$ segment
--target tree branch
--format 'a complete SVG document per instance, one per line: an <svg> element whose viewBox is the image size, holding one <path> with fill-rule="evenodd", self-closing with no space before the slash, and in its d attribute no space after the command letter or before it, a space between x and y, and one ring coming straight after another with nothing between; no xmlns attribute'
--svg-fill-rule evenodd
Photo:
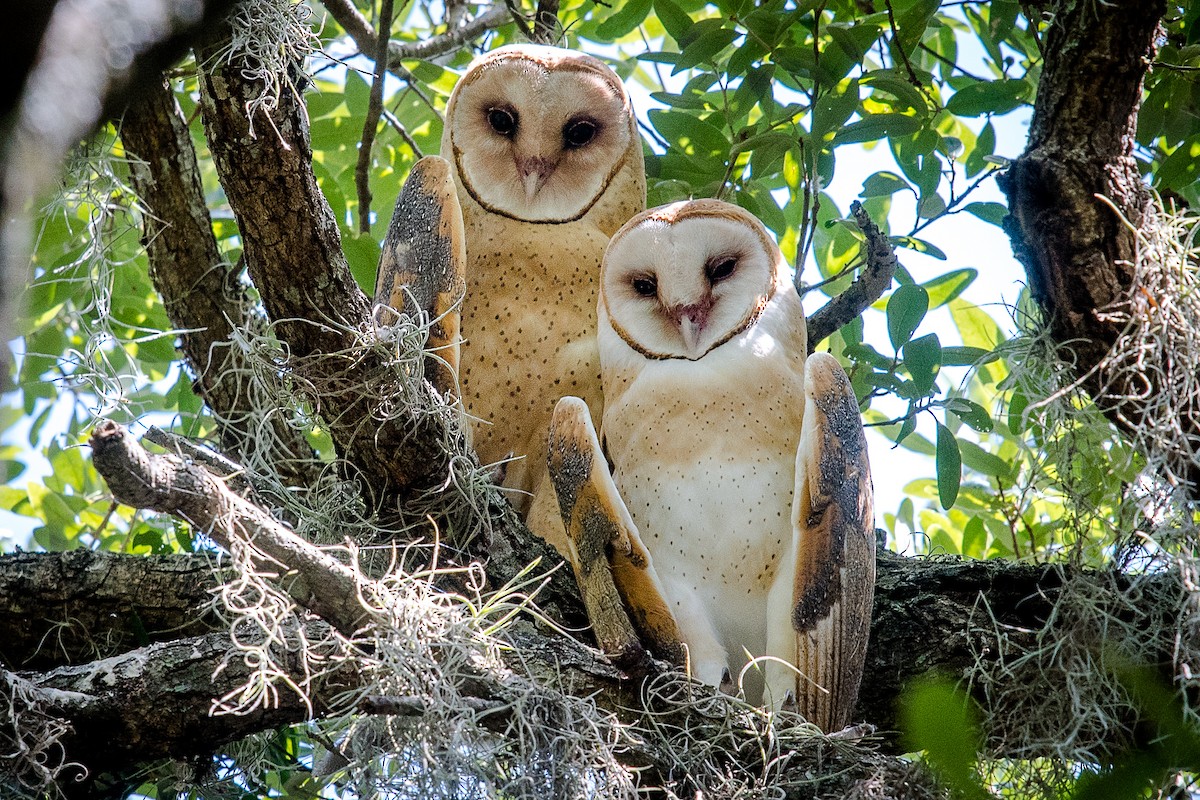
<svg viewBox="0 0 1200 800"><path fill-rule="evenodd" d="M867 213L860 202L854 201L851 205L851 210L860 229L866 238L866 263L859 275L849 287L818 310L808 320L808 348L810 355L822 341L846 324L859 316L890 287L898 265L893 246Z"/></svg>
<svg viewBox="0 0 1200 800"><path fill-rule="evenodd" d="M538 0L534 18L534 25L531 40L535 43L549 45L558 45L562 36L558 18L559 0Z"/></svg>
<svg viewBox="0 0 1200 800"><path fill-rule="evenodd" d="M287 485L313 485L319 474L313 453L298 429L286 423L286 409L274 409L264 418L252 401L264 393L255 389L246 354L233 343L234 323L245 324L252 316L253 303L238 279L237 272L222 258L214 236L190 133L170 87L161 80L148 85L126 112L121 128L122 141L131 158L131 178L144 208L142 241L147 250L151 277L173 326L180 331L181 349L196 378L195 388L220 422L225 444L239 461L248 462L246 455L263 437L262 425L281 449L281 455L273 459L272 467Z"/></svg>
<svg viewBox="0 0 1200 800"><path fill-rule="evenodd" d="M370 210L372 198L369 179L375 138L380 117L383 110L383 95L388 46L393 15L394 0L381 0L380 11L381 28L373 54L375 64L373 77L355 171L355 180L359 204L359 233L370 234Z"/></svg>
<svg viewBox="0 0 1200 800"><path fill-rule="evenodd" d="M388 42L388 68L404 80L410 74L401 65L402 60L431 59L450 52L486 32L500 27L511 22L507 9L503 3L495 3L480 14L457 27L423 41L406 44L394 41ZM354 41L359 50L364 53L374 53L374 43L378 41L378 35L368 21L358 10L350 0L321 0L330 14Z"/></svg>
<svg viewBox="0 0 1200 800"><path fill-rule="evenodd" d="M445 438L446 420L433 414L398 417L385 409L397 379L380 354L368 347L374 336L369 300L352 278L342 249L339 228L312 172L308 125L299 92L283 91L264 135L253 135L246 104L262 89L243 69L246 52L222 53L230 44L227 30L199 51L201 99L207 136L221 182L239 225L248 270L279 335L289 351L291 375L326 421L337 448L352 464L376 504L398 494L444 484L447 479L447 456L440 444Z"/></svg>
<svg viewBox="0 0 1200 800"><path fill-rule="evenodd" d="M1045 58L1026 150L999 180L1008 197L1010 213L1004 222L1016 255L1025 267L1033 296L1043 310L1053 339L1073 354L1078 376L1087 376L1084 387L1102 403L1103 387L1113 378L1096 372L1121 332L1122 324L1097 313L1123 299L1132 283L1136 248L1135 236L1099 197L1108 198L1135 227L1153 218L1150 193L1142 181L1133 153L1144 76L1156 50L1155 38L1166 7L1164 1L1097 3L1060 0L1055 5L1044 48ZM1134 403L1108 403L1103 410L1126 431L1137 427L1142 416ZM1145 392L1151 395L1171 389L1152 385ZM1113 395L1140 393L1118 390ZM1148 371L1141 379L1154 380Z"/></svg>
<svg viewBox="0 0 1200 800"><path fill-rule="evenodd" d="M1100 580L1100 575L1072 572L1061 567L994 561L903 558L881 551L871 636L864 680L854 718L890 732L898 728L895 703L907 683L931 671L962 679L977 672L982 662L1017 658L1035 648L1039 633L1055 640L1054 630L1045 631L1048 619L1069 627L1072 623L1053 614L1064 583L1072 579ZM187 625L179 634L206 630L209 594L222 579L203 556L154 559L78 551L59 554L22 554L0 557L0 602L40 586L39 592L0 618L0 641L12 642L3 649L7 663L42 667L63 662L58 647L76 659L89 657L87 648L110 628L117 629L110 653L129 645L134 635L120 633L137 619L153 641L167 637L173 624ZM534 667L545 681L560 681L578 694L596 693L607 708L640 708L638 682L625 676L576 641L523 622L508 632L523 671ZM1146 616L1169 620L1178 615L1180 586L1174 576L1162 575L1143 593ZM71 620L62 640L46 641L43 633ZM986 687L972 685L978 698L1007 689L1002 683ZM23 609L41 609L33 620ZM897 746L891 738L884 739L887 749ZM1154 662L1160 654L1149 653L1147 659Z"/></svg>
<svg viewBox="0 0 1200 800"><path fill-rule="evenodd" d="M313 709L296 692L280 691L274 704L263 704L247 714L213 714L214 700L235 691L251 678L256 667L245 660L227 631L155 644L100 661L43 672L15 674L0 668L0 707L10 713L0 715L0 741L9 744L39 730L30 721L60 722L58 742L39 742L44 747L55 743L62 748L63 761L77 763L83 770L64 769L56 784L69 796L94 797L127 784L138 765L165 758L208 756L222 745L250 734L302 721L312 713L323 714L322 698L331 697L355 683L354 671L346 665L316 679ZM1 748L0 764L9 775L20 775L23 765L16 749ZM303 676L298 653L282 649L277 655L299 681ZM310 640L320 640L323 623L310 620ZM243 633L242 644L252 641Z"/></svg>
<svg viewBox="0 0 1200 800"><path fill-rule="evenodd" d="M359 601L359 582L354 571L298 536L263 510L230 490L225 484L201 466L188 464L173 455L151 455L118 424L103 420L94 430L89 443L93 451L93 463L118 501L131 506L171 514L201 529L226 551L249 545L264 572L272 572L284 565L286 577L278 582L296 602L320 616L345 635L353 635L366 615Z"/></svg>
<svg viewBox="0 0 1200 800"><path fill-rule="evenodd" d="M258 88L241 67L241 52L221 60L215 57L228 42L227 31L200 51L200 62L210 65L200 73L201 100L210 147L225 193L238 221L250 274L290 356L288 366L292 376L326 420L331 437L364 486L368 506L398 514L407 501L426 492L437 496L457 480L457 462L473 458L458 425L459 416L425 381L408 390L404 382L413 380L372 346L376 335L368 301L351 276L341 251L337 225L313 175L306 117L296 95L285 91L271 120L278 133L252 137L246 107ZM544 603L564 606L557 618L567 624L580 624L570 571L555 568L562 560L548 544L528 531L497 490L488 488L474 502L475 525L483 530L474 547L487 558L489 575L501 585L523 573L534 561L553 573ZM396 404L405 396L414 406L397 413Z"/></svg>
<svg viewBox="0 0 1200 800"><path fill-rule="evenodd" d="M215 554L137 557L79 549L55 554L18 552L0 557L0 664L12 669L43 669L104 658L153 642L210 632L218 623L211 613L212 592L228 569Z"/></svg>

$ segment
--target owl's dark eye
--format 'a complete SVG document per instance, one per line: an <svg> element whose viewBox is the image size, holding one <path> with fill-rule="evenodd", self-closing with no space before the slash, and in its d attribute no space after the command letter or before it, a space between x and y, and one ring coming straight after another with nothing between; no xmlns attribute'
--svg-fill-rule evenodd
<svg viewBox="0 0 1200 800"><path fill-rule="evenodd" d="M518 118L516 112L503 108L492 108L487 111L487 118L492 129L502 136L511 137L515 134L518 124Z"/></svg>
<svg viewBox="0 0 1200 800"><path fill-rule="evenodd" d="M717 283L731 276L735 270L737 262L736 258L726 257L711 262L706 268L706 273L710 283Z"/></svg>
<svg viewBox="0 0 1200 800"><path fill-rule="evenodd" d="M657 295L657 283L655 278L651 277L639 277L632 280L632 286L635 292L641 296L646 297L652 297Z"/></svg>
<svg viewBox="0 0 1200 800"><path fill-rule="evenodd" d="M597 124L591 120L581 119L569 122L564 126L563 135L565 145L569 148L579 148L589 143L596 135L598 128Z"/></svg>

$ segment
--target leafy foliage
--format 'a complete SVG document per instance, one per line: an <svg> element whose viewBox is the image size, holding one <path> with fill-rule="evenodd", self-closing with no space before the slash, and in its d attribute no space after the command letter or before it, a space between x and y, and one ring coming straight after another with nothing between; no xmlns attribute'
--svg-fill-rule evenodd
<svg viewBox="0 0 1200 800"><path fill-rule="evenodd" d="M1024 327L1035 315L1024 296L1010 312L991 312L966 299L983 266L949 263L940 239L965 215L999 227L1007 210L977 193L999 170L997 123L1031 105L1040 75L1043 19L1029 19L1015 0L974 3L838 0L638 0L614 5L582 0L561 4L565 44L603 57L634 88L645 142L650 206L692 196L724 197L762 218L794 263L810 310L847 288L863 261L863 238L831 191L850 162L868 155L877 166L857 195L900 252L897 285L862 318L850 322L823 344L846 365L868 421L893 444L924 458L929 475L908 482L899 508L880 510L897 547L914 537L918 552L1108 564L1128 554L1111 543L1127 526L1129 487L1137 485L1143 463L1093 407L1074 398L1066 425L1042 413L1058 385L1038 340L1010 336L996 318L1012 315ZM144 553L191 549L190 532L111 504L79 446L99 415L209 438L215 430L174 347L174 334L149 279L139 233L144 212L128 185L129 166L113 125L84 147L40 217L26 312L18 324L19 373L0 407L0 508L32 519L32 545L51 550L86 547ZM387 214L414 159L439 150L446 99L473 51L451 46L427 60L406 60L403 80L390 78L369 171L374 223L370 234L360 234L355 169L370 94L371 64L333 21L313 17L320 48L310 59L309 111L316 176L336 216L353 276L371 289ZM1166 42L1148 81L1138 129L1138 155L1147 178L1166 197L1198 204L1198 5L1175 3L1164 21ZM184 64L175 81L177 98L190 121L217 239L228 263L237 264L242 248L197 120L195 64ZM441 13L453 5L416 2L392 26L396 42L420 43L444 31ZM506 23L482 37L482 49L521 39L516 24ZM915 704L951 702L925 692L910 699ZM314 425L311 440L326 455L329 442ZM969 770L951 782L972 786ZM371 3L354 2L370 18ZM877 480L895 478L877 467Z"/></svg>

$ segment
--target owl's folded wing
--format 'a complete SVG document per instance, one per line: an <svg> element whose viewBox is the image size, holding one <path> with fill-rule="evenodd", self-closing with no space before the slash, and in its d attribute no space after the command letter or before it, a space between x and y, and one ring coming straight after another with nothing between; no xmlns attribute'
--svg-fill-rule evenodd
<svg viewBox="0 0 1200 800"><path fill-rule="evenodd" d="M805 374L806 404L801 440L797 457L797 479L792 516L798 539L791 625L797 633L797 667L803 677L798 680L796 700L801 713L828 733L840 730L849 723L862 677L870 626L875 578L875 543L870 470L859 408L848 378L835 358L820 352L809 357Z"/></svg>
<svg viewBox="0 0 1200 800"><path fill-rule="evenodd" d="M398 311L414 320L427 319L430 325L427 345L426 376L445 397L457 396L460 337L460 305L465 292L465 241L462 214L449 162L437 156L426 156L415 164L398 197L381 252L374 297L376 320L379 325L396 325Z"/></svg>
<svg viewBox="0 0 1200 800"><path fill-rule="evenodd" d="M548 457L550 475L558 498L568 541L569 553L588 615L601 648L618 663L635 661L640 655L642 641L656 656L681 663L684 657L681 636L646 549L611 477L586 404L577 397L563 397L556 406L550 427Z"/></svg>

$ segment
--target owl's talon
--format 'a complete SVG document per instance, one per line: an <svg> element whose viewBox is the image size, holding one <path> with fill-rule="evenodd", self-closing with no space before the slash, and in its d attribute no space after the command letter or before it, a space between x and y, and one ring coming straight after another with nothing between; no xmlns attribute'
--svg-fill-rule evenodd
<svg viewBox="0 0 1200 800"><path fill-rule="evenodd" d="M736 688L730 671L727 667L723 669L721 679L719 685L719 691L730 696L736 694Z"/></svg>

